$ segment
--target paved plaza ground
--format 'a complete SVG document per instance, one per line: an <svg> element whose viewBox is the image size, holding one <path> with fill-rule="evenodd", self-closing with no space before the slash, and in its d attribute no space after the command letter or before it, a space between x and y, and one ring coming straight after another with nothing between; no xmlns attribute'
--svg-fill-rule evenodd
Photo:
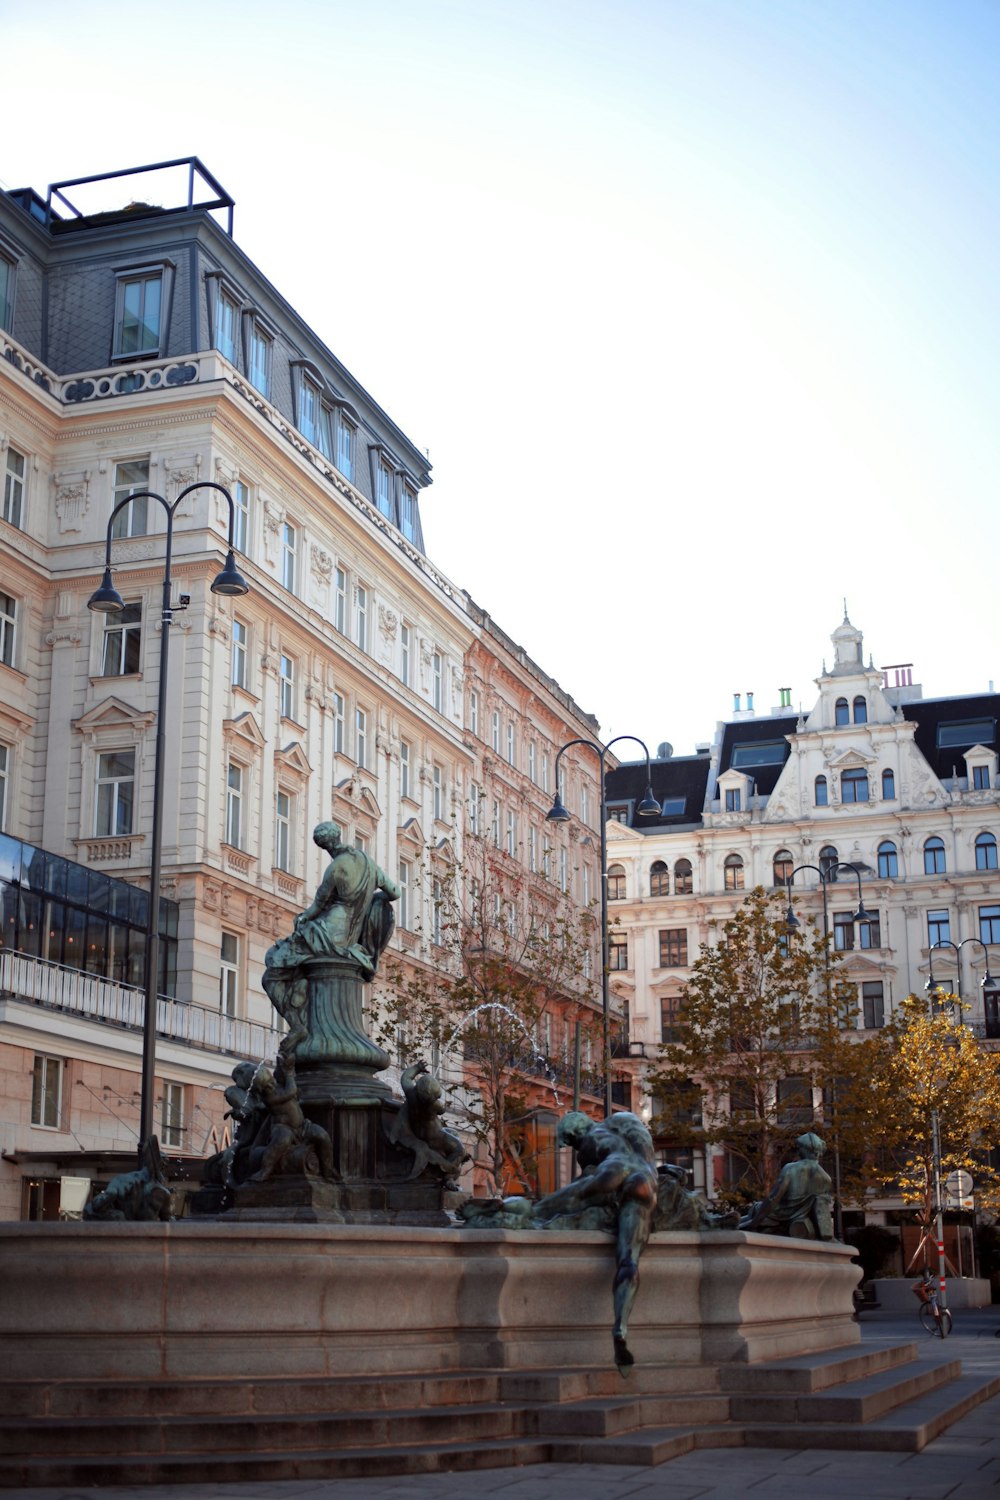
<svg viewBox="0 0 1000 1500"><path fill-rule="evenodd" d="M631 1500L738 1500L742 1495L770 1500L977 1500L1000 1500L1000 1396L984 1403L919 1453L844 1452L824 1450L767 1450L743 1448L698 1451L651 1469L616 1465L552 1464L449 1474L234 1484L42 1488L0 1491L0 1500L179 1500L466 1500ZM1000 1306L958 1311L953 1336L946 1342L949 1355L961 1358L967 1373L1000 1371ZM921 1333L914 1308L913 1315L875 1311L862 1314L864 1340L917 1339L926 1358L940 1357L941 1344Z"/></svg>

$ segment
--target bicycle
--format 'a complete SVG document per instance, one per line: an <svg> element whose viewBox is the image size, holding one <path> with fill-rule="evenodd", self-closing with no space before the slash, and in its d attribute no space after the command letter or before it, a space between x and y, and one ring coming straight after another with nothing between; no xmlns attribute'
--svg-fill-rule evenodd
<svg viewBox="0 0 1000 1500"><path fill-rule="evenodd" d="M928 1270L918 1282L914 1283L912 1289L920 1301L918 1316L924 1331L933 1336L946 1337L952 1330L952 1316L949 1309L940 1305L937 1285Z"/></svg>

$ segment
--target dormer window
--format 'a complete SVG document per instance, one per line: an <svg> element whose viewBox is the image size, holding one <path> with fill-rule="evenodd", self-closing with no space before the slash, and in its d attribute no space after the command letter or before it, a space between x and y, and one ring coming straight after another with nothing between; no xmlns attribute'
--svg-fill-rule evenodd
<svg viewBox="0 0 1000 1500"><path fill-rule="evenodd" d="M251 315L246 318L246 356L248 377L252 385L267 399L270 395L271 373L271 361L273 345L273 339L255 316Z"/></svg>
<svg viewBox="0 0 1000 1500"><path fill-rule="evenodd" d="M166 316L173 266L169 261L154 265L131 268L116 273L117 283L113 352L112 359L155 358L164 352Z"/></svg>
<svg viewBox="0 0 1000 1500"><path fill-rule="evenodd" d="M742 807L742 794L740 788L725 788L725 808L726 812L740 812Z"/></svg>

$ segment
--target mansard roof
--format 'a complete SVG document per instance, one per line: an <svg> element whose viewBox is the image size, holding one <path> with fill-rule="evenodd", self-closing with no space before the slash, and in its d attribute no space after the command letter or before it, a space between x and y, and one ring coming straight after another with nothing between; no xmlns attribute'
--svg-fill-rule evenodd
<svg viewBox="0 0 1000 1500"><path fill-rule="evenodd" d="M757 792L768 796L773 790L790 753L787 737L796 732L797 716L792 714L788 716L730 721L725 725L718 769L720 776L732 768L744 773L754 781Z"/></svg>
<svg viewBox="0 0 1000 1500"><path fill-rule="evenodd" d="M901 705L904 718L916 724L915 736L916 744L939 779L966 775L965 753L978 743L997 752L998 746L997 727L1000 722L1000 694L979 695L918 700Z"/></svg>
<svg viewBox="0 0 1000 1500"><path fill-rule="evenodd" d="M645 832L661 831L700 824L705 801L710 764L708 753L693 756L651 761L653 792L658 801L678 804L678 810L669 812L656 820L635 817L635 806L645 793L647 782L646 761L622 764L607 775L606 794L609 803L630 802L628 825Z"/></svg>

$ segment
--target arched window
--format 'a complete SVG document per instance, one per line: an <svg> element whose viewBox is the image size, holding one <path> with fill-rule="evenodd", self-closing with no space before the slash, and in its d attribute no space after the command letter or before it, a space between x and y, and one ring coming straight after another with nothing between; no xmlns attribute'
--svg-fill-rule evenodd
<svg viewBox="0 0 1000 1500"><path fill-rule="evenodd" d="M693 891L693 875L691 862L683 858L675 861L674 872L674 890L676 895L689 894Z"/></svg>
<svg viewBox="0 0 1000 1500"><path fill-rule="evenodd" d="M667 865L662 861L656 861L651 865L650 876L650 896L657 896L669 895L670 891L669 873Z"/></svg>
<svg viewBox="0 0 1000 1500"><path fill-rule="evenodd" d="M847 769L842 772L840 780L842 803L860 803L869 801L867 772L862 769Z"/></svg>
<svg viewBox="0 0 1000 1500"><path fill-rule="evenodd" d="M824 806L828 805L828 788L826 776L820 775L815 778L814 789L815 806Z"/></svg>
<svg viewBox="0 0 1000 1500"><path fill-rule="evenodd" d="M882 796L883 800L895 800L895 781L893 769L887 769L882 772L881 784L882 786Z"/></svg>
<svg viewBox="0 0 1000 1500"><path fill-rule="evenodd" d="M867 704L866 700L863 696L859 695L853 699L853 717L856 724L867 723Z"/></svg>
<svg viewBox="0 0 1000 1500"><path fill-rule="evenodd" d="M989 832L981 832L975 840L975 861L977 870L994 870L998 868L997 842L995 836Z"/></svg>
<svg viewBox="0 0 1000 1500"><path fill-rule="evenodd" d="M773 882L775 886L785 886L791 878L794 866L792 856L789 851L782 849L775 854L773 860Z"/></svg>
<svg viewBox="0 0 1000 1500"><path fill-rule="evenodd" d="M850 707L846 698L840 698L836 700L835 709L835 723L837 726L850 724Z"/></svg>
<svg viewBox="0 0 1000 1500"><path fill-rule="evenodd" d="M608 867L608 900L624 900L626 896L626 880L624 867L616 863Z"/></svg>
<svg viewBox="0 0 1000 1500"><path fill-rule="evenodd" d="M819 864L823 880L832 881L836 880L837 870L839 863L839 852L835 846L829 845L823 847L819 853Z"/></svg>
<svg viewBox="0 0 1000 1500"><path fill-rule="evenodd" d="M898 878L898 858L896 845L891 841L885 840L878 847L878 873L880 878Z"/></svg>
<svg viewBox="0 0 1000 1500"><path fill-rule="evenodd" d="M744 862L738 854L731 854L724 860L724 886L727 891L744 890Z"/></svg>
<svg viewBox="0 0 1000 1500"><path fill-rule="evenodd" d="M941 874L946 872L945 846L941 838L936 836L927 839L924 845L924 868L925 874Z"/></svg>

